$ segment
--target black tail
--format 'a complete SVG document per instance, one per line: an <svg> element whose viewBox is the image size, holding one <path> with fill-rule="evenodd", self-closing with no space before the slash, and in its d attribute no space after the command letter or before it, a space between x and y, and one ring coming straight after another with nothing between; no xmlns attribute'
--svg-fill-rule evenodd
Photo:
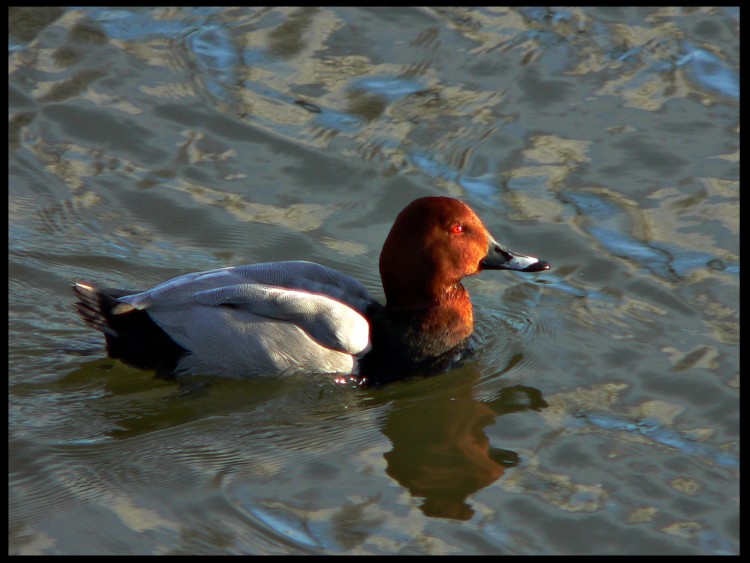
<svg viewBox="0 0 750 563"><path fill-rule="evenodd" d="M72 287L78 301L74 304L84 323L104 334L109 355L137 368L157 370L160 375L171 375L179 361L188 351L180 346L152 320L146 311L134 309L124 312L113 313L113 309L121 304L118 298L139 292L112 288L98 289L90 285L76 282Z"/></svg>

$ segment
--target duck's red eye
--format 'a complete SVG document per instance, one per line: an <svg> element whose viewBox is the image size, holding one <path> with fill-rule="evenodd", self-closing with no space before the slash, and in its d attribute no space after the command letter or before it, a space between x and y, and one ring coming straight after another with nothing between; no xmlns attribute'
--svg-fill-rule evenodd
<svg viewBox="0 0 750 563"><path fill-rule="evenodd" d="M450 230L451 233L454 234L458 234L462 233L464 229L462 225L458 224L455 224Z"/></svg>

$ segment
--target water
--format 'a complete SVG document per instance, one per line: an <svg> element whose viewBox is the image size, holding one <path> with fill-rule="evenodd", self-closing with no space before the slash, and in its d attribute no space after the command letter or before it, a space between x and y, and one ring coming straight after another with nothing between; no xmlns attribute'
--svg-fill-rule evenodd
<svg viewBox="0 0 750 563"><path fill-rule="evenodd" d="M9 32L9 554L739 554L739 10L735 8L439 8L12 8ZM370 391L337 386L325 377L264 381L163 381L105 357L101 338L75 318L69 281L79 279L138 290L185 272L270 260L308 258L356 276L380 299L377 256L394 217L406 203L425 194L459 196L476 210L498 241L551 262L552 271L534 276L492 271L467 281L478 320L472 359L450 373Z"/></svg>

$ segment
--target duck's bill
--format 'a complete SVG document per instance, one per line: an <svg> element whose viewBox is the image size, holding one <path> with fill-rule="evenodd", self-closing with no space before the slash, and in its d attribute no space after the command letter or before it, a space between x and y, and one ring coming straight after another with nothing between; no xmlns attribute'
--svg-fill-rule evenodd
<svg viewBox="0 0 750 563"><path fill-rule="evenodd" d="M551 265L547 262L532 256L524 255L514 252L504 247L492 239L490 239L488 252L481 264L483 269L494 269L499 270L503 269L520 271L525 272L537 272L551 269Z"/></svg>

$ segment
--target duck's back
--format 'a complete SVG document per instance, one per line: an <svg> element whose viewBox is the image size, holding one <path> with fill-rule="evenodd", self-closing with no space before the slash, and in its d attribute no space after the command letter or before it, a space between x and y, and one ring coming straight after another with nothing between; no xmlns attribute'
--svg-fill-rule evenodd
<svg viewBox="0 0 750 563"><path fill-rule="evenodd" d="M82 312L87 322L105 333L110 351L116 350L120 359L139 367L151 367L165 371L162 358L159 366L144 365L143 354L145 344L138 338L140 332L158 344L174 362L173 372L242 377L292 371L331 373L349 373L355 368L357 358L369 349L369 324L363 315L374 300L358 280L329 268L309 262L291 261L227 268L184 275L165 282L148 291L124 295L122 290L98 290L79 283L76 288L87 315Z"/></svg>

